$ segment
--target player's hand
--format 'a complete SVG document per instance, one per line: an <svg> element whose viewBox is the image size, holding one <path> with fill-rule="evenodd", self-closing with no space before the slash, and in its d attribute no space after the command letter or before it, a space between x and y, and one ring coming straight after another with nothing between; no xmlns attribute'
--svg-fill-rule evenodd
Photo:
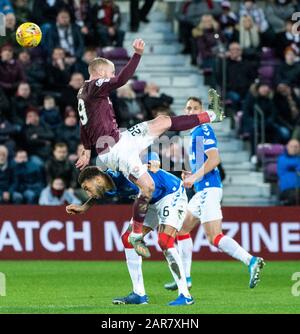
<svg viewBox="0 0 300 334"><path fill-rule="evenodd" d="M160 168L160 161L152 160L148 162L148 167L149 171L154 172L152 173L157 173Z"/></svg>
<svg viewBox="0 0 300 334"><path fill-rule="evenodd" d="M86 212L87 210L85 206L81 205L79 205L71 204L66 207L66 212L69 214L73 215L78 214L82 214Z"/></svg>
<svg viewBox="0 0 300 334"><path fill-rule="evenodd" d="M89 164L90 160L91 152L90 150L86 150L84 149L81 153L81 155L77 162L76 163L76 168L83 170Z"/></svg>
<svg viewBox="0 0 300 334"><path fill-rule="evenodd" d="M181 177L184 182L185 178L193 174L191 173L193 172L182 170Z"/></svg>
<svg viewBox="0 0 300 334"><path fill-rule="evenodd" d="M140 55L142 55L144 51L145 46L145 42L141 39L136 39L133 43L133 47L136 53Z"/></svg>
<svg viewBox="0 0 300 334"><path fill-rule="evenodd" d="M196 181L196 179L194 175L192 174L189 176L185 177L183 183L185 188L191 188L194 184Z"/></svg>

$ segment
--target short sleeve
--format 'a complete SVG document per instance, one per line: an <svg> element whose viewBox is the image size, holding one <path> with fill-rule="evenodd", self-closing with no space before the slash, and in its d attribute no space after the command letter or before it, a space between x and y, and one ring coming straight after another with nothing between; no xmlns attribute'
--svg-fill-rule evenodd
<svg viewBox="0 0 300 334"><path fill-rule="evenodd" d="M204 152L205 152L211 149L217 149L217 140L213 130L210 126L206 125L202 126L203 144L203 148Z"/></svg>

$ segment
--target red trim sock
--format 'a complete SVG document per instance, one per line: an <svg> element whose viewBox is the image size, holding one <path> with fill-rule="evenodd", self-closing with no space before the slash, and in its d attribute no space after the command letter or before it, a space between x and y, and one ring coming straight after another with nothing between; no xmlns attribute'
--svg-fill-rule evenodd
<svg viewBox="0 0 300 334"><path fill-rule="evenodd" d="M219 245L220 240L224 237L224 234L223 233L219 233L221 234L217 235L213 241L214 246L216 247L220 246Z"/></svg>
<svg viewBox="0 0 300 334"><path fill-rule="evenodd" d="M187 115L175 116L171 117L171 126L169 130L172 131L183 131L191 129L201 124L208 123L210 123L210 118L207 112L201 112L203 113L192 115Z"/></svg>
<svg viewBox="0 0 300 334"><path fill-rule="evenodd" d="M158 233L158 243L160 247L163 251L168 249L170 248L174 248L174 246L175 238L165 233L161 232L162 233Z"/></svg>
<svg viewBox="0 0 300 334"><path fill-rule="evenodd" d="M124 245L124 248L131 249L134 247L128 242L128 239L130 232L127 230L121 237L123 245Z"/></svg>
<svg viewBox="0 0 300 334"><path fill-rule="evenodd" d="M177 238L178 242L179 241L191 238L191 237L190 233L189 233L182 235L178 235Z"/></svg>

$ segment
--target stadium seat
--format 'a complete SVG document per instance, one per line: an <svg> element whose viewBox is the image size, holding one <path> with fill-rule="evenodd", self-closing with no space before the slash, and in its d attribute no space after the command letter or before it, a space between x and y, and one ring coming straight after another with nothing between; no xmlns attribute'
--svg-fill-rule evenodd
<svg viewBox="0 0 300 334"><path fill-rule="evenodd" d="M129 59L128 53L126 49L119 47L113 48L109 47L111 48L103 48L101 51L101 56L108 59L115 61L116 60L124 60L128 61Z"/></svg>
<svg viewBox="0 0 300 334"><path fill-rule="evenodd" d="M267 144L259 144L257 148L257 155L258 161L261 165L263 170L265 181L273 183L273 182L277 182L277 159L279 155L283 153L284 149L284 145L278 144L271 144L265 143Z"/></svg>
<svg viewBox="0 0 300 334"><path fill-rule="evenodd" d="M146 81L145 81L135 80L137 81L133 81L132 85L132 89L138 94L139 94L143 93L146 85Z"/></svg>

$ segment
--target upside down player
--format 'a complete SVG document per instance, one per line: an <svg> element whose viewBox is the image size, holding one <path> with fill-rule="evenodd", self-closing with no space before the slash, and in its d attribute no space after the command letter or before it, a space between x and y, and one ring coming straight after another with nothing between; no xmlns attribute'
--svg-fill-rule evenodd
<svg viewBox="0 0 300 334"><path fill-rule="evenodd" d="M178 287L178 297L173 301L169 303L170 306L185 305L190 305L194 303L193 299L190 295L187 285L183 266L177 250L174 246L175 237L181 228L185 215L187 204L187 196L181 180L175 176L159 168L160 164L158 154L153 152L146 156L145 162L148 162L149 174L155 183L155 188L145 220L143 228L143 236L158 227L158 243L163 252L168 263L169 267ZM87 167L81 173L79 177L79 183L87 192L89 196L102 196L103 193L120 193L129 195L138 194L139 190L136 186L125 178L121 173L108 170L104 173L96 167ZM147 304L149 299L145 291L142 269L142 257L137 254L128 240L132 224L122 236L122 241L124 246L128 269L132 281L133 291L127 296L113 299L113 304ZM67 212L71 214L76 214L86 212L91 205L68 205Z"/></svg>
<svg viewBox="0 0 300 334"><path fill-rule="evenodd" d="M258 284L260 277L260 272L264 265L263 259L258 257L254 257L239 245L236 241L222 233L222 213L221 209L222 189L222 184L217 166L219 165L220 161L216 138L212 128L206 124L197 127L191 131L190 150L190 164L192 169L192 173L184 172L183 177L185 187L190 188L194 186L196 193L189 202L187 212L183 226L177 237L179 252L182 258L186 275L187 282L190 288L192 283L190 278L193 245L190 233L197 224L201 223L205 231L207 237L210 243L232 257L241 261L248 266L250 277L249 288L253 288ZM184 111L189 114L198 114L202 112L202 100L191 96L188 100ZM177 289L176 281L165 285L166 289L173 290ZM204 158L197 163L197 157L204 154Z"/></svg>
<svg viewBox="0 0 300 334"><path fill-rule="evenodd" d="M163 133L168 130L180 131L190 129L202 123L219 122L223 120L223 113L219 105L211 105L212 109L199 115L187 115L171 117L167 116L159 116L153 120L136 125L121 134L116 123L113 108L109 98L109 93L113 90L124 85L134 74L144 50L145 42L140 39L134 41L133 46L135 53L128 63L123 69L118 76L115 76L114 64L105 58L95 58L89 65L89 71L90 77L79 91L78 96L78 108L81 124L81 140L84 146L82 154L76 164L77 168L82 169L89 164L92 148L96 147L98 155L98 161L104 171L108 168L120 171L139 187L140 193L133 204L133 218L132 231L128 239L139 254L146 257L150 256L149 250L142 242L142 227L154 189L154 182L141 162L139 155L144 149L151 145L154 140Z"/></svg>

